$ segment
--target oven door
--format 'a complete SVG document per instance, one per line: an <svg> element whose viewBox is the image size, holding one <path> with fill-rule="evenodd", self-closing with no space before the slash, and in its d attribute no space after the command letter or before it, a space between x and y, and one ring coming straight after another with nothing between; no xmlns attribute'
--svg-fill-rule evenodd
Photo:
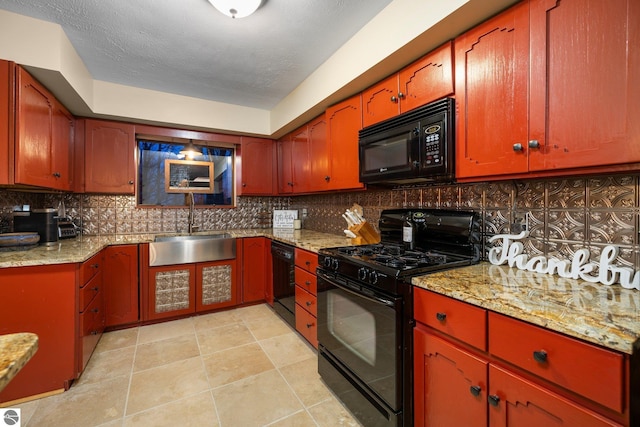
<svg viewBox="0 0 640 427"><path fill-rule="evenodd" d="M394 412L402 410L402 297L391 297L347 280L337 280L319 270L317 279L318 287L318 317L318 339L321 351L329 354L329 358L359 384L367 389L376 397L383 400Z"/></svg>

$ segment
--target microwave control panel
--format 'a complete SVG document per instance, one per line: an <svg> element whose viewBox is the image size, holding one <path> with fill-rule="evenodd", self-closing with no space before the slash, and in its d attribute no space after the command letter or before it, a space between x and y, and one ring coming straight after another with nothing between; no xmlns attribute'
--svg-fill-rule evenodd
<svg viewBox="0 0 640 427"><path fill-rule="evenodd" d="M424 146L422 164L423 168L435 168L442 167L446 158L446 144L444 132L444 125L441 121L422 126L422 136Z"/></svg>

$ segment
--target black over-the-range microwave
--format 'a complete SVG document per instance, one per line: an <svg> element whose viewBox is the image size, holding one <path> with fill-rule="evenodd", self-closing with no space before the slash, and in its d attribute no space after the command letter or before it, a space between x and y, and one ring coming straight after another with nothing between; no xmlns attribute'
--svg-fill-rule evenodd
<svg viewBox="0 0 640 427"><path fill-rule="evenodd" d="M443 98L390 119L364 128L359 133L359 149L360 181L364 183L396 185L430 182L451 182L454 177L454 128L455 100L451 98Z"/></svg>

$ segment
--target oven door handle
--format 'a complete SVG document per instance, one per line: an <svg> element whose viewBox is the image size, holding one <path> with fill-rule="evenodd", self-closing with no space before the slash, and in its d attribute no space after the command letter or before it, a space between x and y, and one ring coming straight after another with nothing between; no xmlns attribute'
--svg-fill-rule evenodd
<svg viewBox="0 0 640 427"><path fill-rule="evenodd" d="M332 281L330 283L335 286L358 297L365 299L374 303L381 304L391 307L395 307L395 301L384 298L369 295L361 293L353 289L347 285L342 285Z"/></svg>

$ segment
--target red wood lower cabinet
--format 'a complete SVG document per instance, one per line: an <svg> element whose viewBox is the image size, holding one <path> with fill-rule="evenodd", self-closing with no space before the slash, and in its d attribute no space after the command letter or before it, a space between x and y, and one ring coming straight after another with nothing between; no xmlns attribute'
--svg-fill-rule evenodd
<svg viewBox="0 0 640 427"><path fill-rule="evenodd" d="M447 426L534 427L549 426L582 427L622 426L572 401L468 351L431 333L419 323L414 330L414 426L436 427Z"/></svg>
<svg viewBox="0 0 640 427"><path fill-rule="evenodd" d="M534 383L517 376L497 366L490 365L489 369L490 391L489 395L490 409L490 427L529 427L572 426L589 427L616 426L620 425L587 410L566 399L547 390Z"/></svg>
<svg viewBox="0 0 640 427"><path fill-rule="evenodd" d="M242 238L242 297L241 301L244 303L262 301L266 299L267 290L266 289L267 283L268 263L268 253L270 253L270 240L264 237Z"/></svg>
<svg viewBox="0 0 640 427"><path fill-rule="evenodd" d="M237 305L239 299L239 295L236 277L236 259L201 263L196 263L196 301L195 308L197 312L233 306Z"/></svg>
<svg viewBox="0 0 640 427"><path fill-rule="evenodd" d="M46 266L6 268L0 269L0 299L3 303L0 312L0 334L23 332L31 332L39 335L38 349L34 356L0 394L0 403L67 388L71 380L75 378L77 363L76 341L77 337L76 323L78 314L77 284L78 264L63 264Z"/></svg>
<svg viewBox="0 0 640 427"><path fill-rule="evenodd" d="M106 327L118 326L136 322L139 320L138 251L138 245L118 245L106 247L104 260L105 266L103 274L106 321Z"/></svg>
<svg viewBox="0 0 640 427"><path fill-rule="evenodd" d="M488 421L487 414L487 361L479 358L427 332L420 325L414 329L414 402L415 426L486 426Z"/></svg>

